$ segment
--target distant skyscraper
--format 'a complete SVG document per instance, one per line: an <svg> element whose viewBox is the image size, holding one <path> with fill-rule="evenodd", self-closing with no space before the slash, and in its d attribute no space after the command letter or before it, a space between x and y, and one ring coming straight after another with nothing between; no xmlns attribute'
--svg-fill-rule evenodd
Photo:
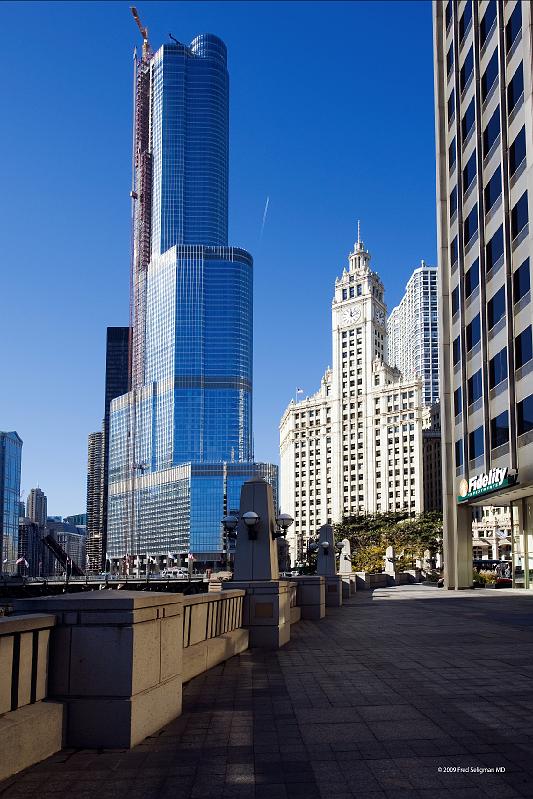
<svg viewBox="0 0 533 799"><path fill-rule="evenodd" d="M93 563L100 558L100 568L105 568L105 561L107 549L108 480L110 418L110 409L112 400L127 393L129 386L130 359L129 355L130 349L131 327L107 327L106 354L106 367L104 413L102 448L102 479L101 502L101 534L98 539L88 542L88 548L91 552L91 559Z"/></svg>
<svg viewBox="0 0 533 799"><path fill-rule="evenodd" d="M87 494L87 566L89 571L101 572L102 566L102 481L103 471L102 454L103 432L90 433L88 440Z"/></svg>
<svg viewBox="0 0 533 799"><path fill-rule="evenodd" d="M80 513L82 514L77 514L64 517L64 521L69 524L76 526L76 527L80 526L86 528L87 524L87 513Z"/></svg>
<svg viewBox="0 0 533 799"><path fill-rule="evenodd" d="M18 555L19 497L20 493L21 459L23 442L16 432L6 432L0 431L0 571L11 574L16 573L16 562Z"/></svg>
<svg viewBox="0 0 533 799"><path fill-rule="evenodd" d="M43 527L46 523L47 517L47 498L43 491L39 488L32 488L27 499L27 509L26 516L33 522Z"/></svg>
<svg viewBox="0 0 533 799"><path fill-rule="evenodd" d="M422 477L422 407L420 378L404 379L400 372L386 363L386 306L384 300L384 288L379 275L370 268L370 255L359 238L349 256L348 266L335 281L332 315L333 368L327 370L318 393L300 402L291 402L280 422L281 506L296 519L288 534L293 557L300 561L306 554L306 542L324 523L338 523L345 517L357 514L405 510L412 514L423 510Z"/></svg>
<svg viewBox="0 0 533 799"><path fill-rule="evenodd" d="M213 34L198 35L190 45L167 43L154 54L145 43L142 59L136 62L133 211L132 317L131 390L111 403L108 517L108 550L112 558L178 555L193 551L198 560L215 560L221 549L220 520L224 505L224 475L234 474L242 482L264 467L252 464L252 367L253 261L248 251L228 246L228 79L225 44Z"/></svg>
<svg viewBox="0 0 533 799"><path fill-rule="evenodd" d="M406 286L405 293L401 301L391 312L387 322L388 362L399 369L406 378L420 377L423 382L423 401L426 406L439 402L438 326L438 307L437 268L428 266L423 260L421 266L415 269Z"/></svg>
<svg viewBox="0 0 533 799"><path fill-rule="evenodd" d="M533 5L529 2L450 2L433 3L437 178L437 200L441 366L441 406L444 488L444 543L445 581L447 588L464 589L472 584L472 514L481 504L510 505L508 532L512 532L513 586L533 589L533 350L531 289L533 261L533 182L532 95L533 56L532 43ZM507 554L508 540L496 551Z"/></svg>

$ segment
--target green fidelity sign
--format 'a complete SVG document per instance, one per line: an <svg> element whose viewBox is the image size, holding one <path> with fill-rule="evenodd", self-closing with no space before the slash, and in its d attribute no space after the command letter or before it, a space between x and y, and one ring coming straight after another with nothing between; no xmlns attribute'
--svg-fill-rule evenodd
<svg viewBox="0 0 533 799"><path fill-rule="evenodd" d="M501 468L493 468L488 473L484 473L471 477L469 480L463 479L460 484L457 499L460 503L514 484L516 481L516 475L509 475L509 467L503 467Z"/></svg>

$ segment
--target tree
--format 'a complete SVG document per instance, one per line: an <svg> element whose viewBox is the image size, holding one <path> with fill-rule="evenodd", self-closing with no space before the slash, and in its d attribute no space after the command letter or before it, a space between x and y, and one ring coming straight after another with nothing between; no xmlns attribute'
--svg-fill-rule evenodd
<svg viewBox="0 0 533 799"><path fill-rule="evenodd" d="M419 558L423 558L425 550L430 552L430 559L434 557L440 546L440 540L442 533L442 515L437 512L422 512L413 517L406 511L392 511L387 513L365 514L348 517L335 527L336 540L347 538L350 542L352 554L352 563L356 570L367 570L372 563L377 569L379 562L383 567L383 560L387 546L393 546L399 555L398 564L406 568Z"/></svg>

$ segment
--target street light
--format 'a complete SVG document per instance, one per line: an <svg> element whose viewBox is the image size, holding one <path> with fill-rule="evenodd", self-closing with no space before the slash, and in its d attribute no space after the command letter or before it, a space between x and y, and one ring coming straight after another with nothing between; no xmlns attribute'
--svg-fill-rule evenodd
<svg viewBox="0 0 533 799"><path fill-rule="evenodd" d="M260 521L260 517L255 511L249 511L242 514L242 519L247 527L248 532L248 536L250 540L257 540L257 527Z"/></svg>
<svg viewBox="0 0 533 799"><path fill-rule="evenodd" d="M287 532L289 527L293 524L294 520L290 515L285 513L281 513L276 519L276 524L279 529L273 534L273 538L277 538L282 536L286 538Z"/></svg>

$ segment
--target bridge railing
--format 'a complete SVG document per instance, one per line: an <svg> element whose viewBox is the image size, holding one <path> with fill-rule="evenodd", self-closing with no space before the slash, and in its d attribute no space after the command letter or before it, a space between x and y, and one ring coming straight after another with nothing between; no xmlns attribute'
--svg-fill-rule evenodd
<svg viewBox="0 0 533 799"><path fill-rule="evenodd" d="M50 634L56 623L55 614L31 614L23 616L0 617L0 739L2 743L2 753L0 757L0 780L52 754L61 748L63 740L63 704L40 701L47 697L48 687L48 671Z"/></svg>
<svg viewBox="0 0 533 799"><path fill-rule="evenodd" d="M187 681L226 659L245 650L248 646L248 631L242 628L245 590L229 590L222 592L183 597L183 680Z"/></svg>

